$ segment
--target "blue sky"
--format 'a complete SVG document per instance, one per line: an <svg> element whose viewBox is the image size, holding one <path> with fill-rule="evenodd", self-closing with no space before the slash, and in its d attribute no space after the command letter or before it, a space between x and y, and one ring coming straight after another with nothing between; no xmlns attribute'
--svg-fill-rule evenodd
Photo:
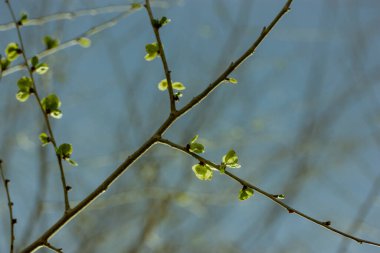
<svg viewBox="0 0 380 253"><path fill-rule="evenodd" d="M235 174L272 193L285 193L285 202L317 219L332 221L333 226L346 232L356 219L358 210L370 195L371 189L378 189L375 180L379 177L378 102L379 34L377 30L379 1L305 1L294 1L290 12L280 21L251 58L231 75L240 82L236 85L223 84L203 102L175 123L164 136L184 146L196 133L207 148L204 157L217 163L230 148L237 150L242 166ZM81 242L94 231L105 231L98 247L88 252L124 252L132 247L147 220L151 206L163 199L162 195L176 196L182 191L184 198L172 198L165 218L157 224L142 247L141 252L156 252L169 242L173 242L174 252L339 252L343 238L296 216L291 215L257 193L251 200L239 202L236 196L241 186L222 175L215 175L211 182L201 182L192 174L191 167L197 161L165 147L155 146L123 175L94 205L56 235L52 241L69 252L77 252ZM91 48L70 47L44 59L51 67L49 74L36 78L42 94L57 93L62 101L63 119L53 121L54 132L59 142L71 142L74 147L73 158L81 165L76 168L65 166L68 181L73 188L70 197L74 203L86 196L130 154L144 142L164 120L169 110L167 93L157 90L157 83L164 78L160 60L144 61L145 45L155 40L144 9L121 20L114 26L91 37ZM182 0L169 2L166 8L154 8L156 17L166 16L173 21L160 31L173 80L183 82L187 88L178 106L182 106L201 91L246 50L282 7L283 1ZM43 154L38 141L42 119L35 102L31 99L21 105L15 98L17 80L27 72L20 71L3 77L0 81L0 129L1 157L5 162L7 176L12 179L11 189L17 218L16 238L21 238L27 226L28 215L35 207L35 199L41 192L41 155L46 154L47 193L42 198L42 215L27 240L33 240L59 217L62 206L57 164L50 146ZM77 37L89 29L115 17L117 12L48 23L42 26L22 27L28 57L43 51L42 36L55 36L63 42ZM105 6L103 1L58 1L26 1L13 3L17 14L25 10L32 19L54 13ZM365 217L360 218L360 225L355 235L371 240L379 239L379 198L374 197ZM16 40L16 31L12 29L0 32L0 48ZM376 248L351 242L345 252L376 252ZM1 233L7 235L7 212L3 193L1 199ZM11 22L5 3L0 4L0 24ZM5 251L8 240L5 235L1 241L1 252ZM125 4L125 1L108 1L108 5Z"/></svg>

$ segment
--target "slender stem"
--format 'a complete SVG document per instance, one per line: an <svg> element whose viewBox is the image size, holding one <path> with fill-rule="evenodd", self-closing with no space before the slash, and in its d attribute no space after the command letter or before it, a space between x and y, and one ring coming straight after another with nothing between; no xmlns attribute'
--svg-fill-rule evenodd
<svg viewBox="0 0 380 253"><path fill-rule="evenodd" d="M56 142L49 118L47 114L43 108L41 101L31 68L29 64L26 56L25 49L23 41L21 34L20 28L9 0L5 0L16 27L18 37L20 44L22 57L23 57L27 70L32 81L33 94L35 95L36 100L43 115L45 123L47 127L49 134L50 140L53 146L54 146L54 150L57 150L57 146ZM68 188L67 186L63 167L61 158L58 154L56 155L59 168L60 172L63 191L65 206L66 213L70 208L69 200L68 195Z"/></svg>
<svg viewBox="0 0 380 253"><path fill-rule="evenodd" d="M101 14L118 13L128 11L131 9L132 4L126 4L122 5L115 5L100 7L96 8L86 9L75 11L57 13L37 18L32 19L28 19L26 23L22 26L32 26L43 25L47 23L62 20L72 20L84 16L89 16L89 15L93 16ZM12 22L5 24L0 24L0 31L4 31L9 30L15 28L15 24ZM138 10L138 7L133 9Z"/></svg>
<svg viewBox="0 0 380 253"><path fill-rule="evenodd" d="M174 95L172 84L171 76L171 72L169 69L164 50L162 42L160 37L159 30L159 26L158 28L156 23L155 25L154 19L149 0L146 0L146 2L145 7L148 13L150 20L150 22L154 32L159 48L159 53L163 66L165 74L166 79L168 84L168 90L170 102L170 107L171 113L176 113L176 109Z"/></svg>
<svg viewBox="0 0 380 253"><path fill-rule="evenodd" d="M9 186L10 180L5 178L2 165L2 160L0 160L0 172L2 180L5 190L8 203L8 207L10 224L10 248L9 252L12 253L14 252L14 244L15 238L14 227L16 223L16 220L13 215L13 203L11 199L9 188Z"/></svg>
<svg viewBox="0 0 380 253"><path fill-rule="evenodd" d="M189 110L205 98L208 94L214 90L216 86L220 83L219 79L224 80L230 72L237 68L244 60L243 57L247 58L252 54L247 52L251 51L253 46L252 46L239 58L241 62L230 71L231 66L219 77L213 82L216 85L210 90L208 86L206 89L193 99L182 109L176 113L171 112L169 116L150 138L132 154L110 175L92 192L74 207L67 212L37 239L21 251L21 253L27 253L34 252L42 246L71 220L93 202L103 193L136 161L155 144L161 139L161 137L172 124ZM283 8L270 24L267 31L268 34L274 26L287 11L292 0L288 0ZM265 37L261 34L258 40L254 41L255 48L262 42Z"/></svg>
<svg viewBox="0 0 380 253"><path fill-rule="evenodd" d="M59 253L63 253L63 250L60 248L55 247L51 244L49 242L45 242L44 245L45 247L50 249L55 252Z"/></svg>
<svg viewBox="0 0 380 253"><path fill-rule="evenodd" d="M264 190L242 179L230 172L226 170L224 174L238 182L242 185L250 188L263 195L273 201L277 204L285 209L291 214L296 214L301 217L336 233L353 240L361 244L363 243L372 245L380 247L380 243L375 242L359 238L332 227L330 221L321 221L314 218L286 204L282 201L277 198L277 195L271 194ZM183 152L193 157L199 161L209 165L214 168L220 171L220 165L214 163L206 159L201 156L189 151L186 147L177 144L166 139L160 138L158 142L166 145L172 148Z"/></svg>

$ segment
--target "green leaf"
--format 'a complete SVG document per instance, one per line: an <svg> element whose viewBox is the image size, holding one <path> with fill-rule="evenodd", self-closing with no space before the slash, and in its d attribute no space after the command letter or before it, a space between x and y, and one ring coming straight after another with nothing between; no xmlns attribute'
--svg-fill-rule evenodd
<svg viewBox="0 0 380 253"><path fill-rule="evenodd" d="M49 49L47 50L54 48L58 46L60 42L58 39L55 39L49 36L45 36L43 40L43 41L45 45L46 49Z"/></svg>
<svg viewBox="0 0 380 253"><path fill-rule="evenodd" d="M58 119L62 118L62 112L58 109L51 111L50 116L52 116L54 118Z"/></svg>
<svg viewBox="0 0 380 253"><path fill-rule="evenodd" d="M22 14L21 12L21 17L19 21L19 25L23 25L27 23L28 18L28 14L24 12Z"/></svg>
<svg viewBox="0 0 380 253"><path fill-rule="evenodd" d="M231 84L237 84L238 83L237 79L231 77L227 79Z"/></svg>
<svg viewBox="0 0 380 253"><path fill-rule="evenodd" d="M150 61L154 60L158 55L159 50L159 46L157 42L152 42L154 43L148 44L145 47L147 55L144 56L145 60Z"/></svg>
<svg viewBox="0 0 380 253"><path fill-rule="evenodd" d="M7 69L11 62L6 58L1 58L0 63L1 70L3 71Z"/></svg>
<svg viewBox="0 0 380 253"><path fill-rule="evenodd" d="M35 68L35 72L38 74L42 75L46 73L49 69L48 65L45 63L42 63L38 64Z"/></svg>
<svg viewBox="0 0 380 253"><path fill-rule="evenodd" d="M78 166L78 163L73 160L69 158L65 158L66 161L73 166Z"/></svg>
<svg viewBox="0 0 380 253"><path fill-rule="evenodd" d="M235 151L231 149L227 154L223 156L222 161L227 167L234 168L240 168L241 166L242 165L238 164L238 157Z"/></svg>
<svg viewBox="0 0 380 253"><path fill-rule="evenodd" d="M16 95L16 99L21 102L25 102L29 97L31 93L32 87L32 81L29 77L23 76L25 77L22 77L18 80L17 85L19 89L19 90Z"/></svg>
<svg viewBox="0 0 380 253"><path fill-rule="evenodd" d="M18 91L16 94L16 99L21 102L24 102L29 98L30 94L31 93L27 93L22 91Z"/></svg>
<svg viewBox="0 0 380 253"><path fill-rule="evenodd" d="M8 60L12 62L13 61L18 57L21 52L21 50L19 48L18 44L17 44L13 42L11 43L9 43L5 50L5 54L6 54Z"/></svg>
<svg viewBox="0 0 380 253"><path fill-rule="evenodd" d="M33 56L31 60L31 63L34 68L37 64L38 64L39 60L37 56Z"/></svg>
<svg viewBox="0 0 380 253"><path fill-rule="evenodd" d="M284 194L280 194L278 195L274 195L274 197L281 200L285 199L285 195Z"/></svg>
<svg viewBox="0 0 380 253"><path fill-rule="evenodd" d="M45 133L41 133L39 136L40 142L41 140L42 146L43 146L47 145L50 141L50 137Z"/></svg>
<svg viewBox="0 0 380 253"><path fill-rule="evenodd" d="M240 190L239 195L239 200L243 200L242 201L247 199L251 197L254 193L253 189L249 188L250 187L242 186L244 187Z"/></svg>
<svg viewBox="0 0 380 253"><path fill-rule="evenodd" d="M197 165L192 166L192 169L198 179L203 180L211 180L212 178L213 173L211 169L208 165L199 164L195 164Z"/></svg>
<svg viewBox="0 0 380 253"><path fill-rule="evenodd" d="M51 94L46 97L42 99L41 103L43 108L46 113L53 117L58 119L62 117L62 113L59 109L61 105L61 102L59 98L54 94Z"/></svg>
<svg viewBox="0 0 380 253"><path fill-rule="evenodd" d="M67 143L62 143L64 144L61 144L57 150L57 154L61 156L63 159L70 158L71 155L73 151L72 145Z"/></svg>
<svg viewBox="0 0 380 253"><path fill-rule="evenodd" d="M204 153L205 149L203 145L199 143L192 143L188 146L190 146L189 150L192 152L197 153Z"/></svg>
<svg viewBox="0 0 380 253"><path fill-rule="evenodd" d="M172 88L176 90L183 90L187 88L180 82L173 82L172 84Z"/></svg>
<svg viewBox="0 0 380 253"><path fill-rule="evenodd" d="M18 80L17 85L20 91L27 93L30 93L30 89L32 88L32 79L28 77L24 76L22 77Z"/></svg>
<svg viewBox="0 0 380 253"><path fill-rule="evenodd" d="M162 91L166 90L168 87L168 83L166 79L164 79L160 81L158 85L158 89Z"/></svg>
<svg viewBox="0 0 380 253"><path fill-rule="evenodd" d="M169 23L170 21L171 23L171 19L168 19L168 18L164 16L164 17L161 18L159 22L160 26L163 26Z"/></svg>
<svg viewBox="0 0 380 253"><path fill-rule="evenodd" d="M77 41L81 47L82 46L83 48L87 48L91 46L91 40L89 38L85 37L79 37L81 38L77 39Z"/></svg>
<svg viewBox="0 0 380 253"><path fill-rule="evenodd" d="M190 140L190 144L193 143L198 139L199 135L195 135L191 141Z"/></svg>

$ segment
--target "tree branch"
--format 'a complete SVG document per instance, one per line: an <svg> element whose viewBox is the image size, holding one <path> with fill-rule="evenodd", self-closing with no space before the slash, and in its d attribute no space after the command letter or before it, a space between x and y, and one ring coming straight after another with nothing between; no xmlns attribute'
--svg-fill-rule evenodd
<svg viewBox="0 0 380 253"><path fill-rule="evenodd" d="M279 13L270 24L268 28L264 29L260 36L246 52L234 63L229 66L213 83L197 96L190 101L186 106L176 113L171 113L165 121L149 139L132 154L110 175L92 192L74 207L67 212L54 224L48 229L36 240L21 251L21 253L27 253L34 252L39 248L43 247L44 243L52 237L72 219L93 202L103 193L137 160L155 144L161 139L161 137L171 125L193 107L197 105L223 81L234 70L247 58L248 58L280 19L289 9L292 0L288 0Z"/></svg>
<svg viewBox="0 0 380 253"><path fill-rule="evenodd" d="M224 174L233 179L239 183L243 186L248 187L263 195L273 201L280 206L285 209L291 214L296 214L301 217L345 237L353 240L361 244L368 244L380 247L380 243L375 242L359 238L344 232L335 228L331 226L331 221L321 221L314 218L286 204L282 201L278 199L278 195L271 194L260 188L240 178L229 171L225 170ZM210 161L195 153L191 152L184 146L179 145L170 141L162 138L157 141L168 146L172 148L183 152L193 157L199 161L209 165L213 168L220 170L220 165L214 163Z"/></svg>
<svg viewBox="0 0 380 253"><path fill-rule="evenodd" d="M56 142L53 131L52 130L50 121L47 114L43 108L42 104L34 78L33 73L29 64L26 56L25 49L19 25L11 5L9 1L5 0L7 5L10 13L15 24L20 45L22 57L23 57L26 68L32 81L33 94L34 94L40 109L43 115L45 123L49 132L49 136L50 140L54 147L55 153L58 148ZM69 200L68 196L68 192L70 188L67 186L65 177L64 170L62 163L62 159L60 155L56 153L56 156L59 167L64 198L65 208L66 213L70 208Z"/></svg>
<svg viewBox="0 0 380 253"><path fill-rule="evenodd" d="M15 238L14 227L17 221L18 220L14 218L13 213L13 203L11 199L9 188L9 186L10 180L5 177L3 170L2 164L2 160L0 158L0 172L2 180L5 190L8 203L8 207L10 224L10 251L8 252L13 253L14 251L14 244Z"/></svg>
<svg viewBox="0 0 380 253"><path fill-rule="evenodd" d="M154 19L149 0L146 0L146 4L144 5L146 9L149 16L150 22L154 32L159 48L159 53L162 63L164 69L165 75L168 85L168 90L170 102L170 107L171 113L176 113L176 109L173 90L171 76L171 72L169 69L166 58L162 42L160 36L159 32L159 28L155 22L156 20Z"/></svg>

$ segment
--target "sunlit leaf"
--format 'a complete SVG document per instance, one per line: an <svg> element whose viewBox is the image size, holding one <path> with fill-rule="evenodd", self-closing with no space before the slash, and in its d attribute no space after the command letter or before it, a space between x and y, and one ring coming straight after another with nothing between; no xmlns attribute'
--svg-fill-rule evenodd
<svg viewBox="0 0 380 253"><path fill-rule="evenodd" d="M81 38L77 39L77 41L81 47L86 48L90 47L91 45L91 40L89 38L85 37L79 37Z"/></svg>
<svg viewBox="0 0 380 253"><path fill-rule="evenodd" d="M210 167L207 165L195 164L197 165L192 166L192 169L198 179L203 180L211 180L212 178L213 173Z"/></svg>
<svg viewBox="0 0 380 253"><path fill-rule="evenodd" d="M172 88L176 90L183 90L187 88L180 82L173 82L172 84Z"/></svg>
<svg viewBox="0 0 380 253"><path fill-rule="evenodd" d="M43 146L47 145L50 141L50 137L45 133L41 133L39 136L40 142L41 140L42 146Z"/></svg>
<svg viewBox="0 0 380 253"><path fill-rule="evenodd" d="M251 197L254 193L253 189L252 189L248 187L245 186L240 190L239 195L239 200L245 200Z"/></svg>
<svg viewBox="0 0 380 253"><path fill-rule="evenodd" d="M6 54L8 60L10 61L14 61L18 57L21 52L21 50L19 48L18 44L17 44L13 42L8 44L5 50L5 54Z"/></svg>
<svg viewBox="0 0 380 253"><path fill-rule="evenodd" d="M234 168L239 168L241 167L239 163L238 165L238 157L235 151L231 149L227 154L223 156L222 161L227 167Z"/></svg>
<svg viewBox="0 0 380 253"><path fill-rule="evenodd" d="M41 75L45 74L49 69L48 65L45 63L42 63L38 64L35 68L35 72Z"/></svg>

